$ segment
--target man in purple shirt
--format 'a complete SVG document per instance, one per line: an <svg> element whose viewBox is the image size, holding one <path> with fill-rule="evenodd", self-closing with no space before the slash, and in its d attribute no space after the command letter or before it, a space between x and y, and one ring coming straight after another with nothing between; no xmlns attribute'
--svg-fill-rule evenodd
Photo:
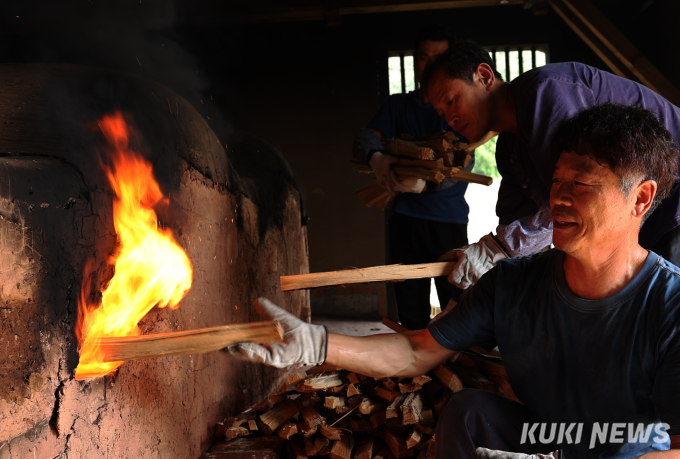
<svg viewBox="0 0 680 459"><path fill-rule="evenodd" d="M557 158L549 149L553 134L561 123L584 109L609 102L640 107L651 110L665 125L680 146L680 109L653 91L639 84L583 64L575 63L550 64L527 72L508 84L496 78L494 65L486 51L473 42L457 42L435 61L424 77L431 104L449 124L474 143L489 131L499 131L496 159L502 178L496 211L500 221L496 236L488 235L478 242L449 252L442 259L458 261L448 281L466 289L501 258L530 255L552 243L552 223L548 202L552 174ZM680 221L678 183L676 182L670 195L649 218L640 231L639 240L642 247L652 250L676 265L680 265Z"/></svg>

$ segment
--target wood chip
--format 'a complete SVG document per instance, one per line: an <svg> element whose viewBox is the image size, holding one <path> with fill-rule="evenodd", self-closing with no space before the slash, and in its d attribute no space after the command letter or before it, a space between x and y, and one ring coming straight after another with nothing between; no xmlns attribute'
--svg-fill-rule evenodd
<svg viewBox="0 0 680 459"><path fill-rule="evenodd" d="M244 427L231 427L226 429L224 437L227 441L231 440L237 437L247 436L251 434L250 430Z"/></svg>
<svg viewBox="0 0 680 459"><path fill-rule="evenodd" d="M347 390L346 393L347 397L353 397L351 396L361 395L361 392L357 386L357 385L352 383L347 386Z"/></svg>
<svg viewBox="0 0 680 459"><path fill-rule="evenodd" d="M331 440L336 441L341 439L341 430L327 425L326 424L322 424L319 429L319 432L325 437Z"/></svg>
<svg viewBox="0 0 680 459"><path fill-rule="evenodd" d="M358 384L360 383L359 378L358 378L356 373L352 372L347 375L347 378L350 384Z"/></svg>

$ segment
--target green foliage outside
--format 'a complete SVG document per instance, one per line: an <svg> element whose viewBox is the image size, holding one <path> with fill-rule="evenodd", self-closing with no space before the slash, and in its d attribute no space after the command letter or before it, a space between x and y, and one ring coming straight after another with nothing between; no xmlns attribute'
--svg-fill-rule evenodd
<svg viewBox="0 0 680 459"><path fill-rule="evenodd" d="M497 138L497 136L486 143L479 147L475 151L475 164L472 171L474 173L485 175L495 178L501 178L496 165L495 155Z"/></svg>

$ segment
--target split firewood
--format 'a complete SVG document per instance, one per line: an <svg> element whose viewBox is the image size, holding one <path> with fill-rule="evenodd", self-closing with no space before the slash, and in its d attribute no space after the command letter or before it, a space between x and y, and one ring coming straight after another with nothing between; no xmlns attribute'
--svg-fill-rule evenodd
<svg viewBox="0 0 680 459"><path fill-rule="evenodd" d="M234 438L238 437L247 436L251 434L250 430L244 427L230 427L225 430L224 438L228 441Z"/></svg>
<svg viewBox="0 0 680 459"><path fill-rule="evenodd" d="M279 342L283 340L283 330L278 321L270 321L220 326L194 330L147 335L101 338L99 342L104 362L112 362L187 354L203 353L218 350L239 342L249 342L262 343Z"/></svg>
<svg viewBox="0 0 680 459"><path fill-rule="evenodd" d="M410 393L404 402L401 407L402 413L402 424L405 425L417 424L420 420L423 403L421 395L419 392Z"/></svg>
<svg viewBox="0 0 680 459"><path fill-rule="evenodd" d="M356 450L354 454L354 459L372 459L372 455L374 444L374 438L369 438L357 446Z"/></svg>
<svg viewBox="0 0 680 459"><path fill-rule="evenodd" d="M426 147L422 147L413 142L399 139L386 139L382 142L385 148L385 153L395 156L405 156L420 160L432 160L436 159L434 151L430 148Z"/></svg>
<svg viewBox="0 0 680 459"><path fill-rule="evenodd" d="M363 415L369 415L385 407L381 404L369 398L364 398L361 403L359 410Z"/></svg>
<svg viewBox="0 0 680 459"><path fill-rule="evenodd" d="M399 394L395 400L387 407L386 412L386 418L389 419L394 418L398 418L399 416L400 409L405 400L408 396L405 394Z"/></svg>
<svg viewBox="0 0 680 459"><path fill-rule="evenodd" d="M319 451L316 447L315 445L314 438L306 437L305 435L304 440L305 455L309 457L312 456L317 456Z"/></svg>
<svg viewBox="0 0 680 459"><path fill-rule="evenodd" d="M250 419L249 421L248 419L248 427L250 431L254 431L259 430L257 423L254 419Z"/></svg>
<svg viewBox="0 0 680 459"><path fill-rule="evenodd" d="M364 419L356 418L349 418L348 423L351 430L355 432L370 432L373 428L369 422Z"/></svg>
<svg viewBox="0 0 680 459"><path fill-rule="evenodd" d="M305 378L296 385L296 389L301 392L305 392L318 390L322 390L342 385L343 381L339 373L333 373Z"/></svg>
<svg viewBox="0 0 680 459"><path fill-rule="evenodd" d="M390 378L381 378L379 381L381 382L382 386L391 391L395 391L396 383Z"/></svg>
<svg viewBox="0 0 680 459"><path fill-rule="evenodd" d="M434 435L435 433L435 429L424 425L421 423L416 425L416 428L422 433L428 436Z"/></svg>
<svg viewBox="0 0 680 459"><path fill-rule="evenodd" d="M401 394L397 391L389 390L387 388L381 387L377 387L379 388L374 389L374 394L379 397L391 403Z"/></svg>
<svg viewBox="0 0 680 459"><path fill-rule="evenodd" d="M385 424L386 422L386 412L384 411L379 411L370 416L370 420L371 426L375 429L376 429L380 426Z"/></svg>
<svg viewBox="0 0 680 459"><path fill-rule="evenodd" d="M317 411L312 408L302 408L300 411L300 422L302 422L303 430L310 430L315 427L322 425L326 421Z"/></svg>
<svg viewBox="0 0 680 459"><path fill-rule="evenodd" d="M254 413L258 413L267 411L274 407L278 403L286 399L285 395L273 395L252 406L251 409Z"/></svg>
<svg viewBox="0 0 680 459"><path fill-rule="evenodd" d="M321 434L322 435L330 440L336 441L341 439L340 438L341 431L339 429L329 426L325 424L322 424L319 430Z"/></svg>
<svg viewBox="0 0 680 459"><path fill-rule="evenodd" d="M304 421L298 421L297 426L299 434L300 433L306 438L312 437L312 436L318 432L319 428L319 426L315 426L309 429Z"/></svg>
<svg viewBox="0 0 680 459"><path fill-rule="evenodd" d="M399 158L395 164L397 166L418 168L429 169L441 169L445 167L443 157L433 161L429 160L418 160L407 158Z"/></svg>
<svg viewBox="0 0 680 459"><path fill-rule="evenodd" d="M391 453L391 452L388 446L386 446L376 454L373 458L374 459L388 459Z"/></svg>
<svg viewBox="0 0 680 459"><path fill-rule="evenodd" d="M280 428L277 433L279 436L285 440L287 440L293 435L297 434L298 432L297 424L295 423L287 423Z"/></svg>
<svg viewBox="0 0 680 459"><path fill-rule="evenodd" d="M430 407L421 411L421 418L420 425L425 426L433 426L436 424L436 420L434 412L434 407Z"/></svg>
<svg viewBox="0 0 680 459"><path fill-rule="evenodd" d="M334 409L341 406L346 406L347 404L347 398L344 396L331 396L325 398L324 406L329 409Z"/></svg>
<svg viewBox="0 0 680 459"><path fill-rule="evenodd" d="M304 379L304 376L297 372L295 372L288 376L285 380L286 384L294 386L296 384L300 381Z"/></svg>
<svg viewBox="0 0 680 459"><path fill-rule="evenodd" d="M427 459L434 459L435 455L435 435L434 435L428 440L427 455Z"/></svg>
<svg viewBox="0 0 680 459"><path fill-rule="evenodd" d="M328 286L387 281L393 281L448 276L456 262L435 262L429 263L406 265L390 265L367 268L295 275L279 277L282 291L289 291ZM341 381L336 385L342 385Z"/></svg>
<svg viewBox="0 0 680 459"><path fill-rule="evenodd" d="M354 384L348 384L346 393L348 398L349 397L356 396L356 395L360 395L361 393L360 389Z"/></svg>
<svg viewBox="0 0 680 459"><path fill-rule="evenodd" d="M419 431L415 426L409 435L406 439L406 447L409 449L413 448L420 442L423 437L423 435L421 431Z"/></svg>
<svg viewBox="0 0 680 459"><path fill-rule="evenodd" d="M293 436L290 440L290 444L292 448L295 459L308 459L306 454L304 441Z"/></svg>
<svg viewBox="0 0 680 459"><path fill-rule="evenodd" d="M318 453L318 455L323 455L323 450L328 447L331 446L331 441L327 438L323 436L319 435L318 435L314 437L314 447ZM330 448L329 451L330 453Z"/></svg>
<svg viewBox="0 0 680 459"><path fill-rule="evenodd" d="M384 439L392 454L397 458L403 458L412 455L413 452L406 446L406 441L399 437L395 434L387 430L385 433Z"/></svg>
<svg viewBox="0 0 680 459"><path fill-rule="evenodd" d="M334 442L332 449L329 455L331 459L350 459L352 451L354 444L354 437L350 434L342 434L340 440Z"/></svg>
<svg viewBox="0 0 680 459"><path fill-rule="evenodd" d="M435 371L435 375L439 380L443 384L448 388L455 393L460 391L464 388L461 380L456 373L444 364L438 367Z"/></svg>
<svg viewBox="0 0 680 459"><path fill-rule="evenodd" d="M267 412L259 416L259 421L260 419L262 431L269 436L289 419L299 412L298 406L290 400L286 399Z"/></svg>
<svg viewBox="0 0 680 459"><path fill-rule="evenodd" d="M340 415L345 414L351 411L352 407L351 409L349 406L339 406L335 408L335 412Z"/></svg>
<svg viewBox="0 0 680 459"><path fill-rule="evenodd" d="M358 385L360 382L360 381L356 373L352 372L349 372L347 376L347 380L348 380L350 384Z"/></svg>

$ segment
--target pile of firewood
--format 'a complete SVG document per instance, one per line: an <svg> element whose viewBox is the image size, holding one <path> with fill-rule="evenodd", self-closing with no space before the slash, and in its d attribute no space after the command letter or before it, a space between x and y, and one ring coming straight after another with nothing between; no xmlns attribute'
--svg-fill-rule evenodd
<svg viewBox="0 0 680 459"><path fill-rule="evenodd" d="M446 178L487 185L492 184L492 178L483 175L471 173L463 170L469 163L474 146L458 142L458 138L451 132L445 131L437 134L427 136L415 137L404 136L404 139L383 139L384 153L394 156L398 158L392 169L398 179L418 178L439 184ZM394 195L382 186L376 183L368 187L357 191L355 197L364 200L366 206L370 207L375 204L378 208L383 209L393 200ZM364 173L373 173L372 168L365 166L358 166L358 171Z"/></svg>
<svg viewBox="0 0 680 459"><path fill-rule="evenodd" d="M514 399L504 368L497 355L475 351L460 353L455 361L445 363L429 374L413 378L373 378L323 365L312 369L305 374L293 373L279 391L238 416L226 419L216 427L216 435L227 440L249 435L277 435L288 441L290 456L299 459L315 456L328 456L332 459L391 459L415 456L419 459L430 459L434 457L435 431L437 420L452 394L468 387L489 390Z"/></svg>

